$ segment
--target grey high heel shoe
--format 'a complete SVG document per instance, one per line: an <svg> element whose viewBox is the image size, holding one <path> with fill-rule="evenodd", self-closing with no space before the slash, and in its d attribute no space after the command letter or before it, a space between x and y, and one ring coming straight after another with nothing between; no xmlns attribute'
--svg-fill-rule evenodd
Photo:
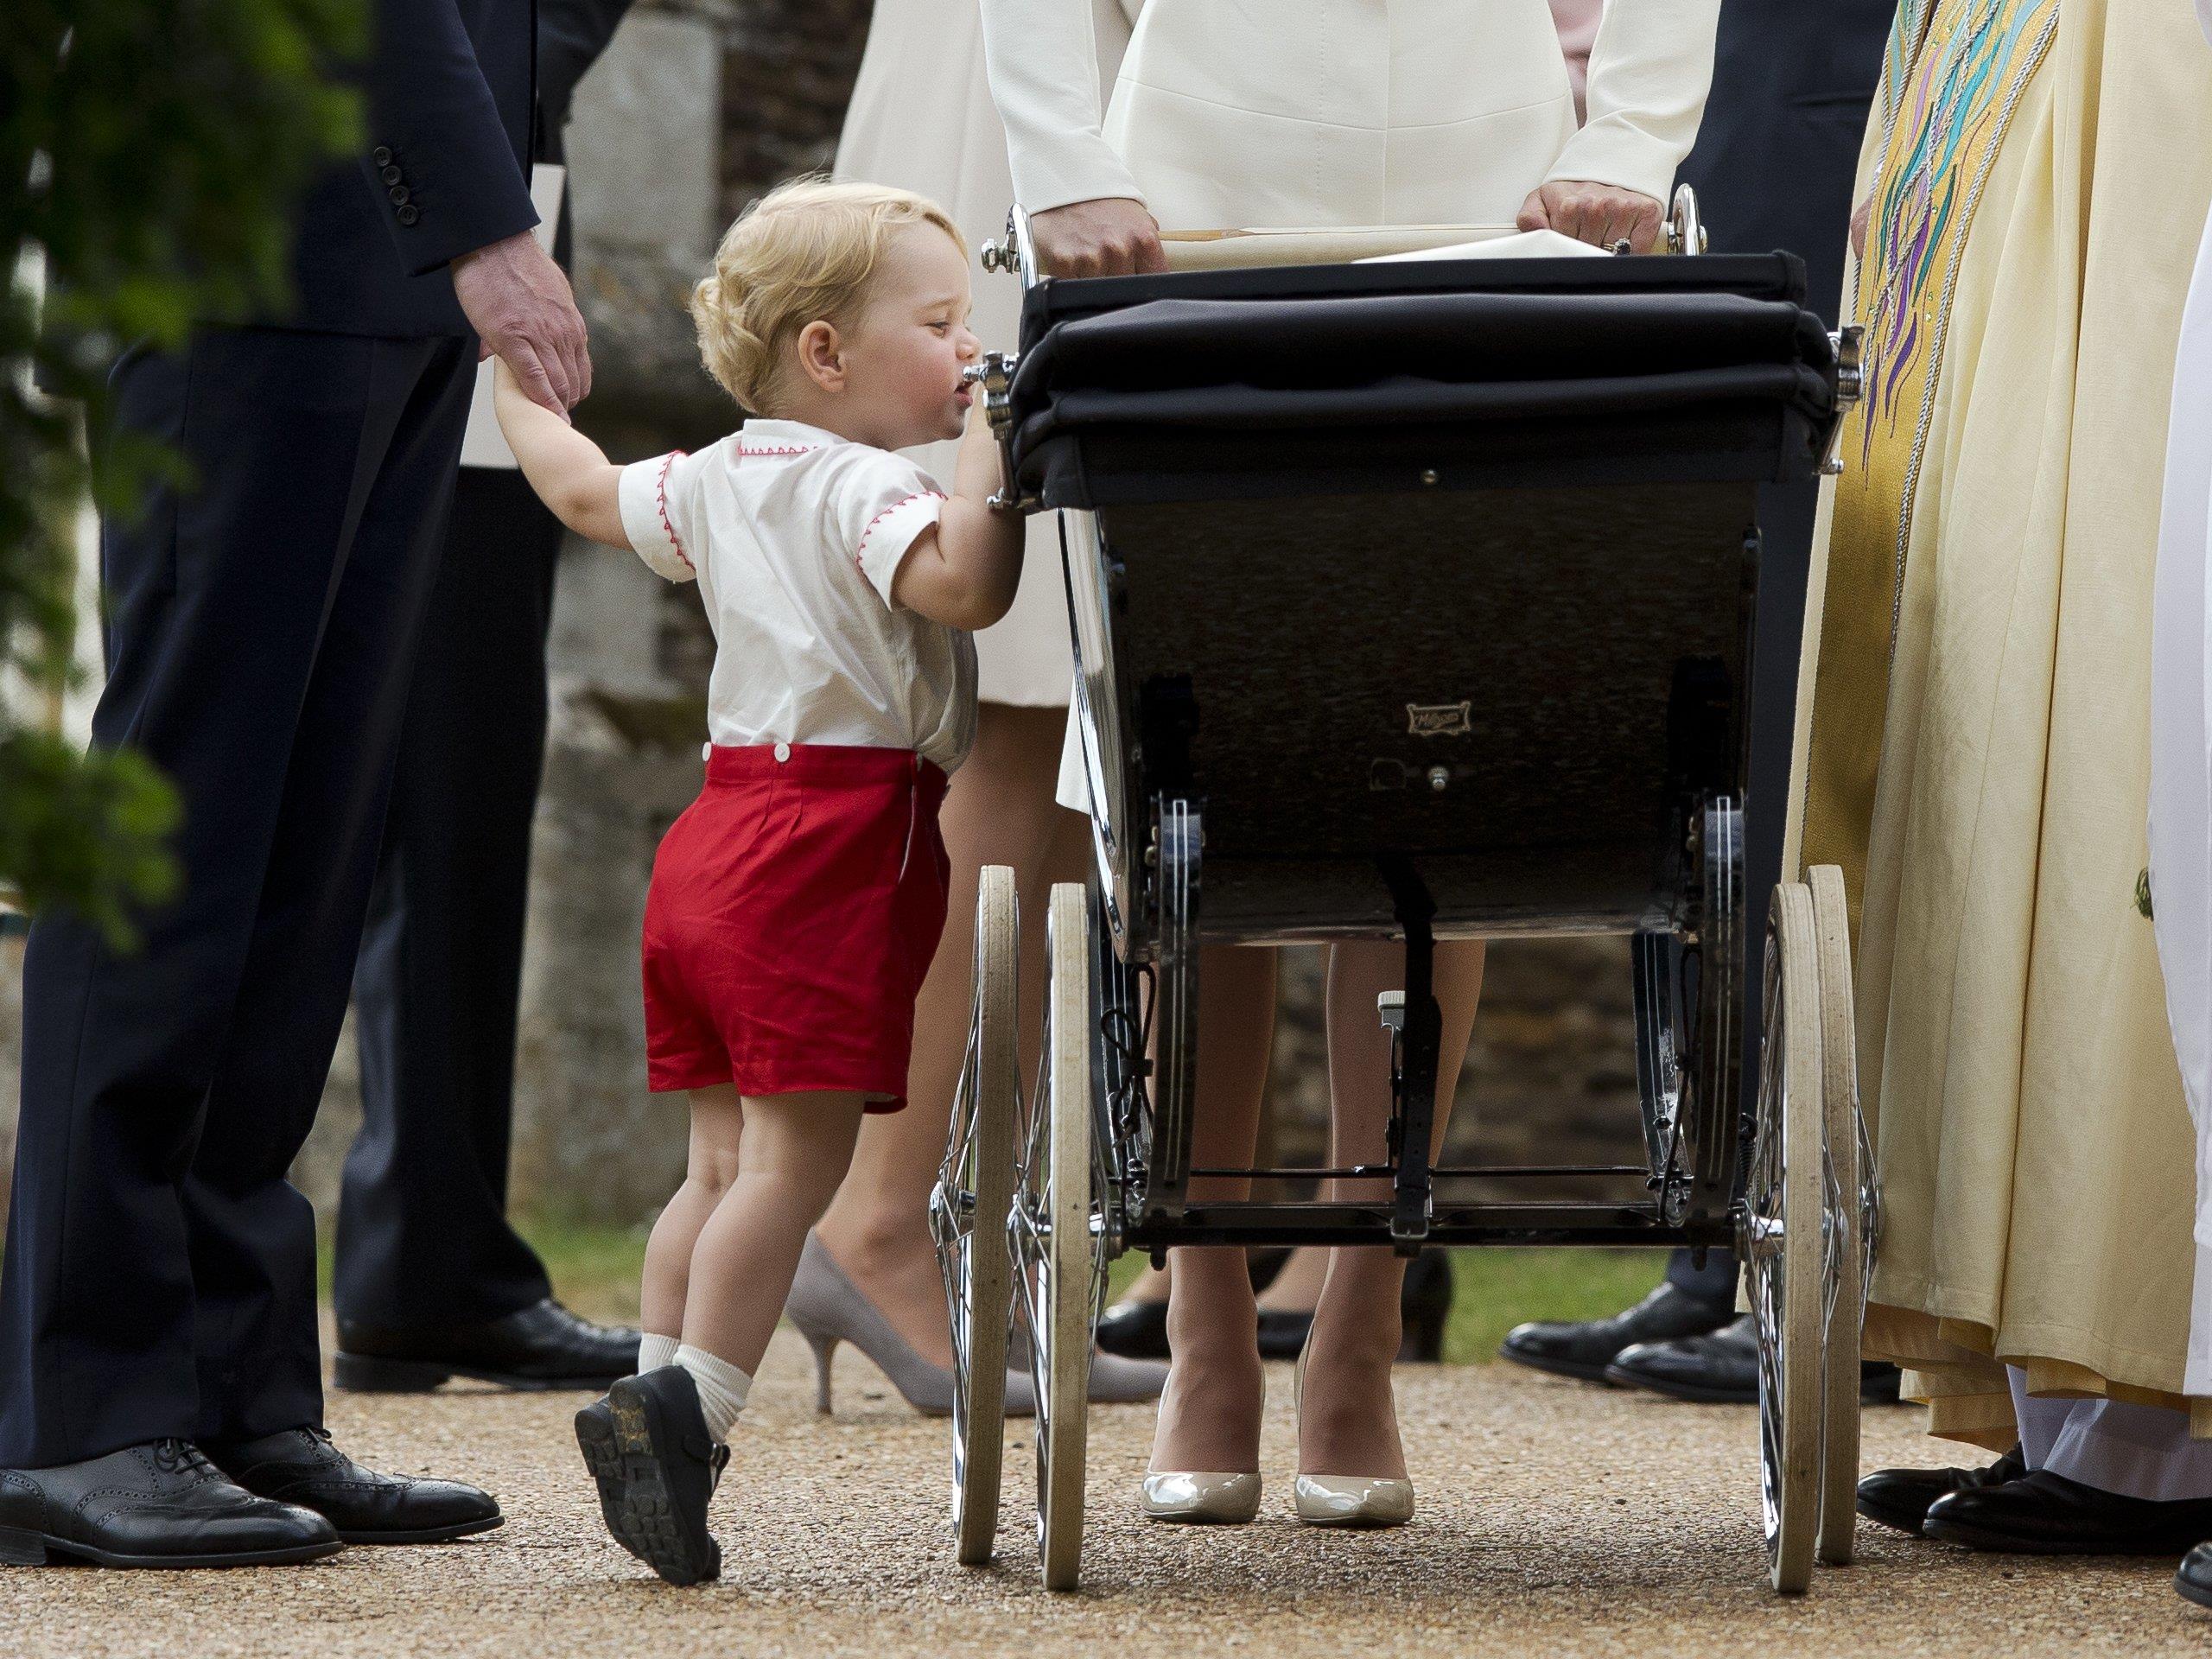
<svg viewBox="0 0 2212 1659"><path fill-rule="evenodd" d="M879 1309L855 1287L815 1236L809 1233L785 1312L814 1351L819 1413L831 1410L832 1363L838 1343L849 1342L877 1365L910 1407L929 1416L950 1415L953 1399L953 1372L926 1359L893 1327ZM1089 1396L1096 1402L1122 1402L1155 1398L1165 1381L1165 1366L1094 1354ZM1021 1332L1016 1331L1010 1350L1013 1359L1007 1376L1005 1412L1009 1416L1033 1416L1036 1402Z"/></svg>

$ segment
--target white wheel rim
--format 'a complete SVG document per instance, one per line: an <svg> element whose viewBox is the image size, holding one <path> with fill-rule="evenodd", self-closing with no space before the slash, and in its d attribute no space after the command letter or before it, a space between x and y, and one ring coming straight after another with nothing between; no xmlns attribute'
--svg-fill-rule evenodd
<svg viewBox="0 0 2212 1659"><path fill-rule="evenodd" d="M1088 904L1082 887L1065 883L1053 889L1047 928L1051 980L1039 1085L1033 1096L1020 1179L1008 1223L1019 1305L1027 1329L1034 1385L1039 1549L1048 1588L1075 1588L1079 1554L1090 1334L1103 1300L1103 1279L1091 1166Z"/></svg>
<svg viewBox="0 0 2212 1659"><path fill-rule="evenodd" d="M971 1566L988 1560L996 1523L1002 1462L1005 1377L1012 1285L1002 1218L1010 1207L1014 1180L1013 1140L1019 1101L1015 995L1020 923L1011 871L1001 866L984 869L978 898L971 1019L944 1159L931 1202L930 1222L946 1291L953 1356L952 1424L953 1462L952 1513L960 1560Z"/></svg>
<svg viewBox="0 0 2212 1659"><path fill-rule="evenodd" d="M1771 1580L1781 1592L1801 1592L1808 1581L1817 1522L1821 1259L1820 1136L1821 1037L1810 893L1801 885L1777 888L1765 966L1765 1023L1759 1093L1738 1236L1758 1355L1762 1510Z"/></svg>

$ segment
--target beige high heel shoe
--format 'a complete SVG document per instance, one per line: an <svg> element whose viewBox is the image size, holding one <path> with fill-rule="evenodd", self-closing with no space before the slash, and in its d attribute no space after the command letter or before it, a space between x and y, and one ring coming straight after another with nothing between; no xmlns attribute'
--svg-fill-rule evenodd
<svg viewBox="0 0 2212 1659"><path fill-rule="evenodd" d="M1140 1500L1141 1511L1151 1520L1190 1524L1245 1525L1255 1519L1262 1497L1262 1476L1256 1472L1147 1471L1142 1480Z"/></svg>
<svg viewBox="0 0 2212 1659"><path fill-rule="evenodd" d="M1413 1484L1408 1478L1306 1474L1297 1474L1294 1489L1294 1510L1300 1521L1314 1526L1372 1529L1403 1526L1411 1520L1414 1506ZM1294 1368L1294 1405L1302 1415L1302 1385L1307 1351L1302 1348Z"/></svg>
<svg viewBox="0 0 2212 1659"><path fill-rule="evenodd" d="M1147 1471L1141 1484L1140 1508L1147 1519L1173 1523L1230 1525L1248 1524L1256 1517L1263 1484L1259 1472ZM1262 1407L1264 1412L1264 1380Z"/></svg>

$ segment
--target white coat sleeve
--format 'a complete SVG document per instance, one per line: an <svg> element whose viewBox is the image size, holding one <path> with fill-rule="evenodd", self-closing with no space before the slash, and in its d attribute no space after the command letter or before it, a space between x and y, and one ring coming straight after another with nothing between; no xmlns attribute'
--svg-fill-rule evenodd
<svg viewBox="0 0 2212 1659"><path fill-rule="evenodd" d="M1015 199L1032 213L1072 203L1103 198L1144 199L1128 169L1102 135L1099 66L1091 0L982 0L982 10L988 81L1006 131Z"/></svg>
<svg viewBox="0 0 2212 1659"><path fill-rule="evenodd" d="M1676 168L1695 141L1712 80L1720 0L1608 0L1589 58L1586 124L1562 150L1546 181L1580 180L1637 191L1665 204L1670 194Z"/></svg>

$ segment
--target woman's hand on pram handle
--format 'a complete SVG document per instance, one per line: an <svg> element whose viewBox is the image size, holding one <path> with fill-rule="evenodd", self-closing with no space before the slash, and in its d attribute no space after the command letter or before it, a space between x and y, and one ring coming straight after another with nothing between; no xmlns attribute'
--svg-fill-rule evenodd
<svg viewBox="0 0 2212 1659"><path fill-rule="evenodd" d="M1611 249L1625 239L1632 253L1651 252L1659 244L1665 210L1661 202L1639 192L1593 181L1563 180L1546 182L1527 198L1517 217L1518 228L1524 231L1548 229L1600 247Z"/></svg>
<svg viewBox="0 0 2212 1659"><path fill-rule="evenodd" d="M1029 224L1043 275L1073 277L1162 272L1168 268L1159 239L1159 225L1141 201L1124 198L1100 198L1065 205L1033 214Z"/></svg>

